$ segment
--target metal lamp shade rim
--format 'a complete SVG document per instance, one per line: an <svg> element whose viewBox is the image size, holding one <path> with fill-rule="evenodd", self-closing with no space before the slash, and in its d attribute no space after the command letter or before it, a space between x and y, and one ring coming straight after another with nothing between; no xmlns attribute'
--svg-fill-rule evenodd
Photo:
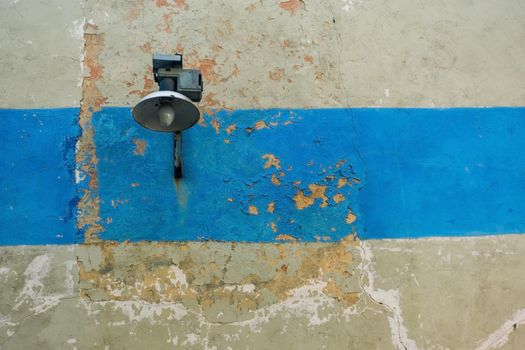
<svg viewBox="0 0 525 350"><path fill-rule="evenodd" d="M158 91L149 94L139 101L132 111L133 116L136 122L142 126L150 130L164 132L175 132L184 130L190 128L198 122L200 115L199 109L193 103L189 98L177 92L171 91ZM161 104L170 103L175 113L175 119L169 127L165 127L161 125L158 116L158 110Z"/></svg>

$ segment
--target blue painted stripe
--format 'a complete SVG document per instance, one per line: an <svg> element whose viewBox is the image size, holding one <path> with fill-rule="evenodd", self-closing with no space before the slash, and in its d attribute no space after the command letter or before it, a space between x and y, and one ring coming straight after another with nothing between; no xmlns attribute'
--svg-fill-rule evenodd
<svg viewBox="0 0 525 350"><path fill-rule="evenodd" d="M20 110L0 109L0 148L2 152L0 159L0 244L5 245L36 244L69 244L78 241L75 225L77 197L74 178L75 162L75 145L80 132L77 119L79 109L64 109Z"/></svg>
<svg viewBox="0 0 525 350"><path fill-rule="evenodd" d="M521 134L525 129L525 108L403 109L242 110L206 116L206 127L197 126L184 133L184 179L177 184L172 179L172 136L142 129L134 123L127 108L108 108L94 115L102 217L105 223L104 239L121 240L186 240L207 239L231 241L272 242L280 233L305 241L342 239L356 229L362 238L391 238L476 235L521 232L525 231L525 174L525 139ZM145 154L136 154L133 140L146 143ZM358 216L354 223L348 224L349 212ZM350 185L341 186L346 178ZM302 199L298 208L295 200ZM275 210L267 209L273 203Z"/></svg>
<svg viewBox="0 0 525 350"><path fill-rule="evenodd" d="M362 235L367 238L401 238L435 236L473 236L478 235L525 232L525 136L525 108L481 108L477 109L426 109L362 110L356 111L359 149L366 163L365 175L366 185L356 198L364 221L360 223Z"/></svg>
<svg viewBox="0 0 525 350"><path fill-rule="evenodd" d="M114 240L214 240L260 242L273 242L279 237L294 237L302 241L337 240L357 231L361 238L394 238L518 233L525 231L525 154L525 139L521 134L525 129L525 108L403 109L242 110L205 115L205 123L184 132L184 178L177 183L172 180L172 135L144 130L132 120L129 108L105 108L93 116L98 163L100 210L103 228L102 238ZM77 192L74 176L74 147L79 134L78 109L52 109L48 110L0 110L0 146L2 150L0 186L0 245L76 243L79 234L75 227Z"/></svg>

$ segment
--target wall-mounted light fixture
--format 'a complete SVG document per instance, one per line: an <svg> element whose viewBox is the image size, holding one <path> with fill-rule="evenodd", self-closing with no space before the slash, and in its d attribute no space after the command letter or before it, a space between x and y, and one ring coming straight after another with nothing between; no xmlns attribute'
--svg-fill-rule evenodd
<svg viewBox="0 0 525 350"><path fill-rule="evenodd" d="M202 97L203 84L200 70L186 69L181 68L183 64L182 55L153 54L153 69L154 79L159 85L159 91L151 93L138 102L132 112L134 119L142 126L150 130L174 133L174 178L182 178L182 131L191 127L196 124L200 116L199 108L192 102L199 102Z"/></svg>

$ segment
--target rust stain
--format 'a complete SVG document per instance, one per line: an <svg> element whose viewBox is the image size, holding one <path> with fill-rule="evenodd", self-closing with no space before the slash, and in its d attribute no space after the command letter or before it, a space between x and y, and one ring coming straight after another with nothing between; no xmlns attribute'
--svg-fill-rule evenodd
<svg viewBox="0 0 525 350"><path fill-rule="evenodd" d="M273 232L276 233L277 231L277 227L275 223L274 222L270 222L270 226Z"/></svg>
<svg viewBox="0 0 525 350"><path fill-rule="evenodd" d="M257 130L265 129L269 128L265 121L261 120L255 123L254 128Z"/></svg>
<svg viewBox="0 0 525 350"><path fill-rule="evenodd" d="M277 186L281 185L281 180L276 176L274 175L276 174L272 174L272 176L271 180L272 184L273 184Z"/></svg>
<svg viewBox="0 0 525 350"><path fill-rule="evenodd" d="M141 0L137 1L135 6L132 7L128 12L125 18L127 21L131 22L135 20L139 17L142 12L143 7L144 3L144 0Z"/></svg>
<svg viewBox="0 0 525 350"><path fill-rule="evenodd" d="M280 234L276 236L275 240L282 241L293 241L291 242L297 241L297 238L292 236L288 234Z"/></svg>
<svg viewBox="0 0 525 350"><path fill-rule="evenodd" d="M272 154L264 154L262 157L262 159L266 159L267 160L265 164L264 165L264 169L267 169L273 166L274 167L277 169L280 169L281 167L280 163L280 159L276 157Z"/></svg>
<svg viewBox="0 0 525 350"><path fill-rule="evenodd" d="M249 214L253 215L257 215L259 214L258 209L256 206L250 205L252 206L249 206L248 210Z"/></svg>
<svg viewBox="0 0 525 350"><path fill-rule="evenodd" d="M254 12L256 8L256 3L252 3L254 4L251 4L244 9L249 12Z"/></svg>
<svg viewBox="0 0 525 350"><path fill-rule="evenodd" d="M233 131L235 131L237 128L236 124L232 124L228 126L225 130L228 135L231 135Z"/></svg>
<svg viewBox="0 0 525 350"><path fill-rule="evenodd" d="M313 56L309 55L305 55L304 58L305 62L307 62L311 64L313 64Z"/></svg>
<svg viewBox="0 0 525 350"><path fill-rule="evenodd" d="M153 92L155 84L154 79L150 78L152 77L152 69L153 69L151 65L147 65L146 70L146 71L143 76L143 88L139 90L133 90L128 93L128 95L138 95L139 97L143 97L147 95L152 92Z"/></svg>
<svg viewBox="0 0 525 350"><path fill-rule="evenodd" d="M319 185L314 183L307 186L310 191L310 195L305 195L302 190L298 190L296 194L293 199L298 210L302 210L314 204L317 198L321 199L320 207L323 208L328 205L328 198L325 193L327 188L325 185Z"/></svg>
<svg viewBox="0 0 525 350"><path fill-rule="evenodd" d="M282 1L279 3L279 7L284 10L289 11L290 15L294 16L296 12L300 6L304 7L304 3L303 0L289 0L287 1Z"/></svg>
<svg viewBox="0 0 525 350"><path fill-rule="evenodd" d="M295 196L293 198L294 201L297 209L300 210L304 209L314 204L314 200L308 196L304 195L303 191L299 190Z"/></svg>
<svg viewBox="0 0 525 350"><path fill-rule="evenodd" d="M336 168L339 168L346 163L346 161L342 159L338 161L335 165Z"/></svg>
<svg viewBox="0 0 525 350"><path fill-rule="evenodd" d="M337 186L338 189L343 187L348 184L348 179L345 177L341 177L338 179Z"/></svg>
<svg viewBox="0 0 525 350"><path fill-rule="evenodd" d="M284 69L282 68L277 68L269 72L269 77L271 80L278 81L282 79L284 77L285 73Z"/></svg>
<svg viewBox="0 0 525 350"><path fill-rule="evenodd" d="M134 154L137 155L143 156L145 154L146 146L147 148L147 143L145 140L141 140L141 139L136 138L131 141L135 144Z"/></svg>
<svg viewBox="0 0 525 350"><path fill-rule="evenodd" d="M155 0L155 5L160 8L163 7L172 7L176 6L185 10L189 9L189 6L187 5L185 0L176 0L173 2L168 1L170 0Z"/></svg>
<svg viewBox="0 0 525 350"><path fill-rule="evenodd" d="M203 126L207 126L202 116L202 114L207 114L211 115L215 114L214 108L215 109L221 109L221 105L218 101L214 99L215 93L213 93L209 92L209 93L204 94L203 98L199 104L199 108L201 109L201 119L199 120L199 124Z"/></svg>
<svg viewBox="0 0 525 350"><path fill-rule="evenodd" d="M152 52L152 48L150 43L149 41L145 43L144 44L139 46L142 52L149 54L153 53Z"/></svg>
<svg viewBox="0 0 525 350"><path fill-rule="evenodd" d="M82 132L77 142L76 160L77 168L83 177L88 180L87 187L79 189L80 200L77 206L77 228L85 231L85 242L92 242L97 241L99 232L103 231L99 210L98 183L98 173L97 169L98 161L94 137L94 131L92 123L92 117L94 112L99 111L107 99L100 91L97 86L97 81L102 80L104 67L100 64L98 60L104 46L104 34L91 34L97 33L98 29L96 26L86 23L84 27L84 58L83 62L85 71L90 73L83 77L82 86L82 97L79 118L79 125Z"/></svg>
<svg viewBox="0 0 525 350"><path fill-rule="evenodd" d="M186 10L190 9L189 8L189 7L186 2L186 0L175 0L175 2L176 6L177 6Z"/></svg>
<svg viewBox="0 0 525 350"><path fill-rule="evenodd" d="M232 71L231 76L236 77L239 75L240 71L239 66L238 68L237 64L234 64L233 67Z"/></svg>
<svg viewBox="0 0 525 350"><path fill-rule="evenodd" d="M208 58L200 59L198 58L193 60L190 59L187 64L189 69L190 68L200 69L202 76L206 83L215 84L220 81L220 77L218 75L215 70L217 63L214 58Z"/></svg>
<svg viewBox="0 0 525 350"><path fill-rule="evenodd" d="M215 130L217 135L220 133L220 123L215 117L210 123Z"/></svg>
<svg viewBox="0 0 525 350"><path fill-rule="evenodd" d="M173 53L178 54L183 54L184 52L184 48L181 43L177 43L177 44Z"/></svg>
<svg viewBox="0 0 525 350"><path fill-rule="evenodd" d="M334 195L333 198L334 202L337 204L347 199L346 198L344 195L337 193L339 194Z"/></svg>
<svg viewBox="0 0 525 350"><path fill-rule="evenodd" d="M275 209L275 202L270 202L267 207L267 210L268 212L273 214Z"/></svg>
<svg viewBox="0 0 525 350"><path fill-rule="evenodd" d="M172 33L172 17L176 14L172 12L167 13L163 14L162 26L158 25L156 29L161 30L167 33Z"/></svg>
<svg viewBox="0 0 525 350"><path fill-rule="evenodd" d="M355 214L350 210L347 215L346 218L346 222L347 224L351 224L355 222L357 218Z"/></svg>

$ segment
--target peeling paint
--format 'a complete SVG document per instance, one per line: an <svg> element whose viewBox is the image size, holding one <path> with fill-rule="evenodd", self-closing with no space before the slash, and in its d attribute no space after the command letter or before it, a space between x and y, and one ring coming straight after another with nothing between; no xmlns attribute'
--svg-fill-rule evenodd
<svg viewBox="0 0 525 350"><path fill-rule="evenodd" d="M321 199L321 203L320 203L319 207L323 208L328 205L328 198L325 194L327 187L323 185L319 185L314 183L307 186L310 191L310 195L305 195L302 190L298 190L296 194L293 199L298 210L302 210L314 204L316 199Z"/></svg>
<svg viewBox="0 0 525 350"><path fill-rule="evenodd" d="M300 8L304 8L304 1L302 0L288 0L286 1L282 1L279 3L279 7L284 10L288 11L292 16L296 14L297 10Z"/></svg>
<svg viewBox="0 0 525 350"><path fill-rule="evenodd" d="M264 168L267 169L271 167L275 167L276 169L280 169L281 167L280 163L280 159L275 156L276 155L270 154L264 154L262 157L262 159L266 159L267 160L265 164L264 163Z"/></svg>
<svg viewBox="0 0 525 350"><path fill-rule="evenodd" d="M149 303L187 303L194 299L205 310L213 307L214 303L225 298L230 299L237 308L242 309L249 304L248 310L261 309L273 303L272 298L268 299L268 293L281 300L285 301L294 290L301 288L316 280L323 285L322 291L329 297L349 305L359 301L358 293L344 286L342 277L346 275L356 267L352 253L357 247L352 237L339 243L316 246L289 244L258 248L243 244L232 244L230 254L240 256L233 261L215 248L217 243L192 244L158 243L117 244L108 242L92 245L79 256L79 260L81 295L88 300L95 301L118 300L116 301L138 300ZM255 263L264 269L259 272L254 271L241 256L250 250L259 257ZM196 246L207 257L206 262L197 260L194 253ZM230 280L225 275L226 269L242 273L234 280ZM162 256L155 252L160 250L173 252L168 255ZM140 253L143 257L139 263L132 257ZM234 264L244 265L244 269L236 270ZM282 235L283 240L294 240L290 236ZM130 271L127 266L133 261L134 267ZM239 284L248 287L235 286Z"/></svg>
<svg viewBox="0 0 525 350"><path fill-rule="evenodd" d="M81 108L79 116L79 123L82 133L78 141L76 148L76 158L77 170L79 174L78 179L85 179L78 185L81 196L78 205L77 226L79 230L83 230L85 241L89 242L97 240L99 234L103 229L100 223L98 189L98 178L97 167L98 161L94 139L94 130L91 121L94 112L100 109L102 105L106 102L106 97L97 89L97 83L102 77L104 67L98 62L98 58L102 51L104 44L104 34L97 34L98 29L94 24L86 23L84 27L84 63L85 71L90 73L84 77L82 85L82 95Z"/></svg>
<svg viewBox="0 0 525 350"><path fill-rule="evenodd" d="M147 143L145 140L141 140L136 138L131 141L134 143L135 147L134 151L133 151L135 155L138 155L143 156L145 153L147 145Z"/></svg>

